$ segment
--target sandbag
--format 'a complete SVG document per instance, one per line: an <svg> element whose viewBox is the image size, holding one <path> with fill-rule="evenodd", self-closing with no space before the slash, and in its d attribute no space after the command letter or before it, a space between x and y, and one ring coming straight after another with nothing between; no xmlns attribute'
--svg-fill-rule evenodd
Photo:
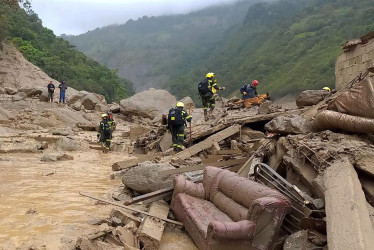
<svg viewBox="0 0 374 250"><path fill-rule="evenodd" d="M329 103L327 109L330 110L339 112L355 116L363 117L368 118L374 118L374 93L373 78L367 78L357 84L353 87L347 90L341 95Z"/></svg>
<svg viewBox="0 0 374 250"><path fill-rule="evenodd" d="M374 133L374 119L365 118L356 116L349 115L333 111L328 110L324 110L316 115L315 120L315 124L319 129L324 130L330 130L339 129L352 132L361 133Z"/></svg>

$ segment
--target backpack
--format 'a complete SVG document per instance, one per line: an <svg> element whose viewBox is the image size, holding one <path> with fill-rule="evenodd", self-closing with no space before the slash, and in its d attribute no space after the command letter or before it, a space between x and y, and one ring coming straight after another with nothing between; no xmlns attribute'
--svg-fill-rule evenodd
<svg viewBox="0 0 374 250"><path fill-rule="evenodd" d="M202 81L198 84L198 90L199 94L203 95L207 95L206 94L211 92L210 88L209 87L209 83L207 79L206 79Z"/></svg>
<svg viewBox="0 0 374 250"><path fill-rule="evenodd" d="M168 120L168 124L172 126L179 126L184 125L184 120L182 116L182 109L177 108L173 108L169 110Z"/></svg>

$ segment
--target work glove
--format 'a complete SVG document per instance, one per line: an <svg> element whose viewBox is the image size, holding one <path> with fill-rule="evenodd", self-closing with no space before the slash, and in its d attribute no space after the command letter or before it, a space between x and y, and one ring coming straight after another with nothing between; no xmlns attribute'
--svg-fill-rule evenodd
<svg viewBox="0 0 374 250"><path fill-rule="evenodd" d="M243 92L243 95L247 95L247 93L245 92Z"/></svg>

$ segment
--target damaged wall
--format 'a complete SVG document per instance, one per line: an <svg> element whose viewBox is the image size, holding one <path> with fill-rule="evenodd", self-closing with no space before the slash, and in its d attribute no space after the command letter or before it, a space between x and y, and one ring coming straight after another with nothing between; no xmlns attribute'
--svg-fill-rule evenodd
<svg viewBox="0 0 374 250"><path fill-rule="evenodd" d="M373 32L357 40L360 40L352 45L350 45L350 40L344 45L343 49L346 49L343 54L339 56L336 62L335 71L336 80L335 87L337 89L341 89L361 73L365 73L368 67L374 67L374 34Z"/></svg>

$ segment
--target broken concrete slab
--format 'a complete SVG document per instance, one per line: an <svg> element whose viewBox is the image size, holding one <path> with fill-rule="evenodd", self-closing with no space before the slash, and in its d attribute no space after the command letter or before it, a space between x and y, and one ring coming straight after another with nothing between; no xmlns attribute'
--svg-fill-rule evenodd
<svg viewBox="0 0 374 250"><path fill-rule="evenodd" d="M165 133L161 139L158 143L160 147L162 152L164 152L171 148L172 146L172 137L171 133Z"/></svg>
<svg viewBox="0 0 374 250"><path fill-rule="evenodd" d="M46 154L42 156L41 161L45 162L49 162L64 161L73 160L74 158L74 157L64 153L58 153L56 154Z"/></svg>
<svg viewBox="0 0 374 250"><path fill-rule="evenodd" d="M291 116L280 116L276 118L275 118L266 124L264 128L268 131L270 132L284 134L303 134L307 133L312 132L314 131L313 127L313 123L311 121L307 121L306 119L299 115L293 115Z"/></svg>
<svg viewBox="0 0 374 250"><path fill-rule="evenodd" d="M143 162L148 161L152 161L158 156L156 155L143 155L132 159L130 159L123 161L115 162L112 166L112 170L115 171L119 171L136 166L140 163Z"/></svg>
<svg viewBox="0 0 374 250"><path fill-rule="evenodd" d="M324 182L326 189L325 195L326 199L327 230L327 234L329 245L329 249L371 249L374 245L374 231L370 219L366 201L363 191L356 172L347 158L342 160L337 161L326 170L324 176Z"/></svg>
<svg viewBox="0 0 374 250"><path fill-rule="evenodd" d="M151 129L146 127L137 125L138 126L131 126L130 129L130 139L133 140L137 140L139 136L141 136L145 134L151 130Z"/></svg>
<svg viewBox="0 0 374 250"><path fill-rule="evenodd" d="M160 249L159 247L165 226L166 223L164 221L156 220L151 217L147 217L144 221L140 226L137 233L139 239L147 249L154 250ZM168 215L169 211L169 205L164 201L158 201L151 204L149 211L150 214L158 216L158 217L166 219Z"/></svg>

